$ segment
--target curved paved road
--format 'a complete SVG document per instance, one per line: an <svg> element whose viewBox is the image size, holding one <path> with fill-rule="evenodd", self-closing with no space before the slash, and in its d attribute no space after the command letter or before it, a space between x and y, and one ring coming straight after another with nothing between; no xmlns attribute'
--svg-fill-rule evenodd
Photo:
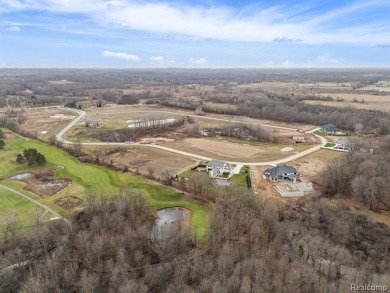
<svg viewBox="0 0 390 293"><path fill-rule="evenodd" d="M154 148L192 158L207 161L214 159L212 158L188 152L178 150L173 148L152 144L148 144L113 142L79 142L83 145L98 146L124 146L128 147L135 146L142 146ZM253 166L271 166L285 163L293 161L319 150L328 142L324 137L314 134L314 132L320 128L317 128L308 132L317 137L321 140L321 144L301 152L288 157L276 160L263 162L241 162L229 161L229 163ZM67 108L63 108L70 111L76 112L79 116L73 120L55 136L57 141L71 145L75 143L75 142L62 139L65 134L69 130L86 116L86 112L79 110ZM249 123L242 121L211 117L200 116L189 114L171 112L167 111L157 110L155 112L167 113L171 114L201 118L202 119L206 119L239 123ZM266 125L267 127L281 129L296 131L296 128L291 128L278 126ZM138 112L151 112L149 111L135 111ZM127 111L122 113L128 113Z"/></svg>

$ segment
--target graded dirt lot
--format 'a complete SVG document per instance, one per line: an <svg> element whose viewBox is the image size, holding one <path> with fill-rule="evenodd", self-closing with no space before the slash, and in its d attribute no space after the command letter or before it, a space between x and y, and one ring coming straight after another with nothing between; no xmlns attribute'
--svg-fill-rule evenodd
<svg viewBox="0 0 390 293"><path fill-rule="evenodd" d="M159 143L164 146L213 158L232 161L252 162L259 161L268 161L278 159L289 156L298 150L295 149L291 151L283 152L279 151L285 147L290 147L290 145L277 144L259 143L256 145L251 145L242 141L238 143L231 142L227 140L220 140L213 138L189 138L179 141ZM309 146L298 145L294 145L292 147L306 148Z"/></svg>
<svg viewBox="0 0 390 293"><path fill-rule="evenodd" d="M302 181L313 181L318 174L324 169L331 160L335 160L342 157L346 155L346 153L323 149L288 164L294 167L299 171L301 175L300 177Z"/></svg>

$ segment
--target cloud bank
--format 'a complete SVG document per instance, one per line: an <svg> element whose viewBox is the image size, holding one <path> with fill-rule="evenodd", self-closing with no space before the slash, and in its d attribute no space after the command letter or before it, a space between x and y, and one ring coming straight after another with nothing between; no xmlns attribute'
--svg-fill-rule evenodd
<svg viewBox="0 0 390 293"><path fill-rule="evenodd" d="M103 56L108 57L121 59L132 62L140 62L141 60L141 58L136 55L130 54L125 53L121 52L103 51L102 54Z"/></svg>
<svg viewBox="0 0 390 293"><path fill-rule="evenodd" d="M196 38L236 41L277 42L292 42L296 41L315 44L332 43L347 43L378 44L390 39L390 22L388 18L365 18L366 12L374 10L390 10L388 0L358 1L324 11L318 10L308 4L271 6L267 7L257 4L239 9L219 4L212 6L204 4L193 5L183 2L143 1L117 0L28 0L9 0L0 2L0 12L8 12L32 10L44 12L59 13L72 13L83 14L100 26L120 27L126 29L161 34L173 34ZM361 18L361 22L353 22L352 18ZM346 19L352 19L349 23Z"/></svg>

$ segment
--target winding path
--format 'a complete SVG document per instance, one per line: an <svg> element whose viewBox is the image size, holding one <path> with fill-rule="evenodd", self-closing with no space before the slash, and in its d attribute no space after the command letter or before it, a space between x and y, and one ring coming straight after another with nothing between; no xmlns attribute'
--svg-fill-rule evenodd
<svg viewBox="0 0 390 293"><path fill-rule="evenodd" d="M22 193L9 187L0 184L0 188L2 188L8 191L16 194L33 203L41 207L45 210L45 213L49 212L50 213L56 218L61 219L65 219L65 218L55 211L49 207L41 203Z"/></svg>
<svg viewBox="0 0 390 293"><path fill-rule="evenodd" d="M165 151L191 158L207 161L214 159L212 158L193 153L187 152L164 146L152 144L148 144L115 142L79 142L83 145L94 146L124 146L128 147L137 146L142 146L159 149ZM319 150L326 145L327 141L324 137L315 134L314 132L320 128L317 128L307 132L315 136L321 140L321 144L315 146L311 148L288 157L276 160L263 162L242 162L228 161L232 164L239 164L251 166L272 166L293 161L308 155ZM73 120L55 136L56 141L70 145L75 144L75 142L64 140L63 136L75 125L81 121L86 115L85 111L67 108L62 108L74 112L76 112L79 116ZM220 118L200 116L189 114L158 110L154 110L153 112L157 112L178 115L194 117L202 119L216 120L221 121L239 123L244 123L257 124L254 122L248 122L237 120L232 120ZM282 129L296 131L296 128L268 125L263 125L270 128ZM138 112L151 112L149 111L135 111ZM123 113L122 111L117 113Z"/></svg>

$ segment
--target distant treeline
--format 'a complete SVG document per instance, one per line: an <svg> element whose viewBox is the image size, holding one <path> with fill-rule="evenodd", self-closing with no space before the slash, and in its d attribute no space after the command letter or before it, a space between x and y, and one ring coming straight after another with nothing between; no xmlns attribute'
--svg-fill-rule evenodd
<svg viewBox="0 0 390 293"><path fill-rule="evenodd" d="M339 108L326 106L305 104L297 99L286 98L277 96L263 96L259 97L251 96L249 97L244 97L236 101L236 107L216 107L205 104L202 108L206 112L212 112L222 114L245 116L253 118L270 119L285 122L310 124L315 125L323 125L328 123L332 123L345 130L354 131L357 127L366 133L377 132L380 134L390 134L390 116L386 113L375 111L376 112L351 108ZM182 102L162 101L161 104L168 106L195 110L198 105L190 102Z"/></svg>

